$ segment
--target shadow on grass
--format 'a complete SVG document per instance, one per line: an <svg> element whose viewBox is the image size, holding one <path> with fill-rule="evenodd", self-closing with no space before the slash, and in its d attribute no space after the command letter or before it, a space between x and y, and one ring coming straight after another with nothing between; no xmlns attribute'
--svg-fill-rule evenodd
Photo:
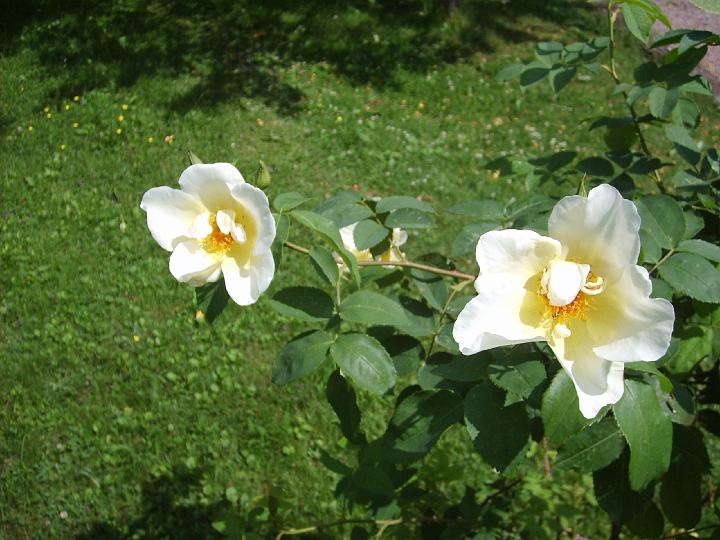
<svg viewBox="0 0 720 540"><path fill-rule="evenodd" d="M225 538L213 529L212 522L224 508L219 504L204 506L184 502L191 492L199 489L202 471L197 469L190 470L183 467L177 467L169 474L158 478L144 485L142 489L142 514L122 529L105 522L92 523L86 532L76 536L75 540L106 540L153 539L170 538L180 540L220 539Z"/></svg>
<svg viewBox="0 0 720 540"><path fill-rule="evenodd" d="M536 40L532 30L520 26L524 16L536 17L567 27L574 26L592 32L591 8L568 0L304 0L268 0L261 2L226 0L150 0L146 2L119 2L111 0L33 0L11 4L9 13L0 24L0 51L31 46L49 73L60 78L53 92L64 97L106 85L130 86L142 76L192 74L199 80L189 92L168 106L176 111L212 105L238 97L260 97L283 113L291 114L301 107L302 92L280 79L278 68L293 62L322 62L354 84L394 85L398 69L421 72L437 64L456 61L479 51L492 52L491 35L510 42Z"/></svg>

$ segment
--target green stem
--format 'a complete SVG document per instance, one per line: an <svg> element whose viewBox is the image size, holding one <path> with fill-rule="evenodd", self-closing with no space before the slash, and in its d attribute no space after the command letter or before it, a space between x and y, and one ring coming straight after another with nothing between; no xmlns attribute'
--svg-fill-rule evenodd
<svg viewBox="0 0 720 540"><path fill-rule="evenodd" d="M466 280L454 286L444 305L439 317L437 326L432 336L424 361L427 362L431 354L437 338L442 327L442 322L452 301L458 292L473 280Z"/></svg>
<svg viewBox="0 0 720 540"><path fill-rule="evenodd" d="M360 266L395 266L412 268L425 271L431 273L455 278L464 281L475 280L477 276L453 270L449 270L411 261L404 261L406 260L387 262L389 261L363 260L358 260L357 263ZM309 249L287 241L283 244L290 249L305 254L309 254ZM339 258L335 259L340 265L344 262Z"/></svg>
<svg viewBox="0 0 720 540"><path fill-rule="evenodd" d="M671 256L675 253L674 247L673 249L671 249L653 266L649 272L649 274L652 274L660 266Z"/></svg>

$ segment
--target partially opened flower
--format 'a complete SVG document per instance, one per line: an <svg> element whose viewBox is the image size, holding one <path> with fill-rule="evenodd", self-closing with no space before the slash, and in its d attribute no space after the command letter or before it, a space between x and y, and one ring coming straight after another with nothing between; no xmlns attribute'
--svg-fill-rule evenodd
<svg viewBox="0 0 720 540"><path fill-rule="evenodd" d="M640 248L640 217L633 202L623 199L616 188L602 184L589 192L588 197L574 196L564 198L555 207L549 219L549 238L527 230L490 231L480 237L476 251L480 272L475 284L478 295L465 306L454 325L453 335L462 353L468 355L499 346L546 340L577 388L581 413L588 418L595 417L603 406L617 402L623 394L623 370L625 362L658 360L669 346L674 321L674 309L668 300L650 298L652 287L647 270L636 264Z"/></svg>
<svg viewBox="0 0 720 540"><path fill-rule="evenodd" d="M162 248L172 252L169 264L170 271L177 280L197 287L224 277L226 288L231 298L239 305L248 305L256 302L261 293L267 289L274 275L274 261L270 250L275 234L275 223L269 208L268 200L263 191L245 182L241 174L233 165L225 163L191 165L179 177L180 190L167 187L152 188L144 194L140 207L147 212L147 224L154 238Z"/></svg>
<svg viewBox="0 0 720 540"><path fill-rule="evenodd" d="M374 258L370 249L358 249L355 243L354 237L354 233L357 223L352 224L339 229L341 237L344 247L354 255L358 261L375 260L386 262L393 262L405 260L405 255L399 248L406 243L408 236L407 232L400 228L393 228L388 248L384 252ZM391 264L387 268L394 268Z"/></svg>

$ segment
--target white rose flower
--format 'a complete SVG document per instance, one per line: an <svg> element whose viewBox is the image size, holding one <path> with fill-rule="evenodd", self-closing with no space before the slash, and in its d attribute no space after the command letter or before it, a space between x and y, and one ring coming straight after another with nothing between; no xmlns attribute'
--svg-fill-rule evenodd
<svg viewBox="0 0 720 540"><path fill-rule="evenodd" d="M652 287L647 270L637 264L640 247L640 217L634 204L609 185L602 185L591 190L587 197L573 196L563 198L554 208L549 220L549 238L528 230L490 231L479 238L476 251L480 272L475 284L478 295L465 306L454 325L453 335L463 354L468 355L500 346L546 340L575 385L582 414L589 419L595 417L603 406L617 402L623 394L623 370L625 362L654 361L661 357L669 347L674 320L673 305L665 299L650 299Z"/></svg>
<svg viewBox="0 0 720 540"><path fill-rule="evenodd" d="M233 165L226 163L190 165L179 177L180 190L167 187L152 188L144 194L140 207L147 212L147 224L154 238L163 249L172 252L168 269L177 280L197 287L209 282L215 282L223 275L228 294L239 305L253 304L268 287L274 275L275 265L270 249L276 233L275 224L266 196L263 191L245 182L241 174Z"/></svg>

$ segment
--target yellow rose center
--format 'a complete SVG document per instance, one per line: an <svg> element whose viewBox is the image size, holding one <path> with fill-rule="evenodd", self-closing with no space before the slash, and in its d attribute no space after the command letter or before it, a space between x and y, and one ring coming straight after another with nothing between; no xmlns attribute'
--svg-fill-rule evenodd
<svg viewBox="0 0 720 540"><path fill-rule="evenodd" d="M209 223L212 228L212 232L202 240L202 248L209 253L225 253L232 247L235 241L230 233L223 233L220 229L217 223L217 214L212 214L209 219Z"/></svg>

